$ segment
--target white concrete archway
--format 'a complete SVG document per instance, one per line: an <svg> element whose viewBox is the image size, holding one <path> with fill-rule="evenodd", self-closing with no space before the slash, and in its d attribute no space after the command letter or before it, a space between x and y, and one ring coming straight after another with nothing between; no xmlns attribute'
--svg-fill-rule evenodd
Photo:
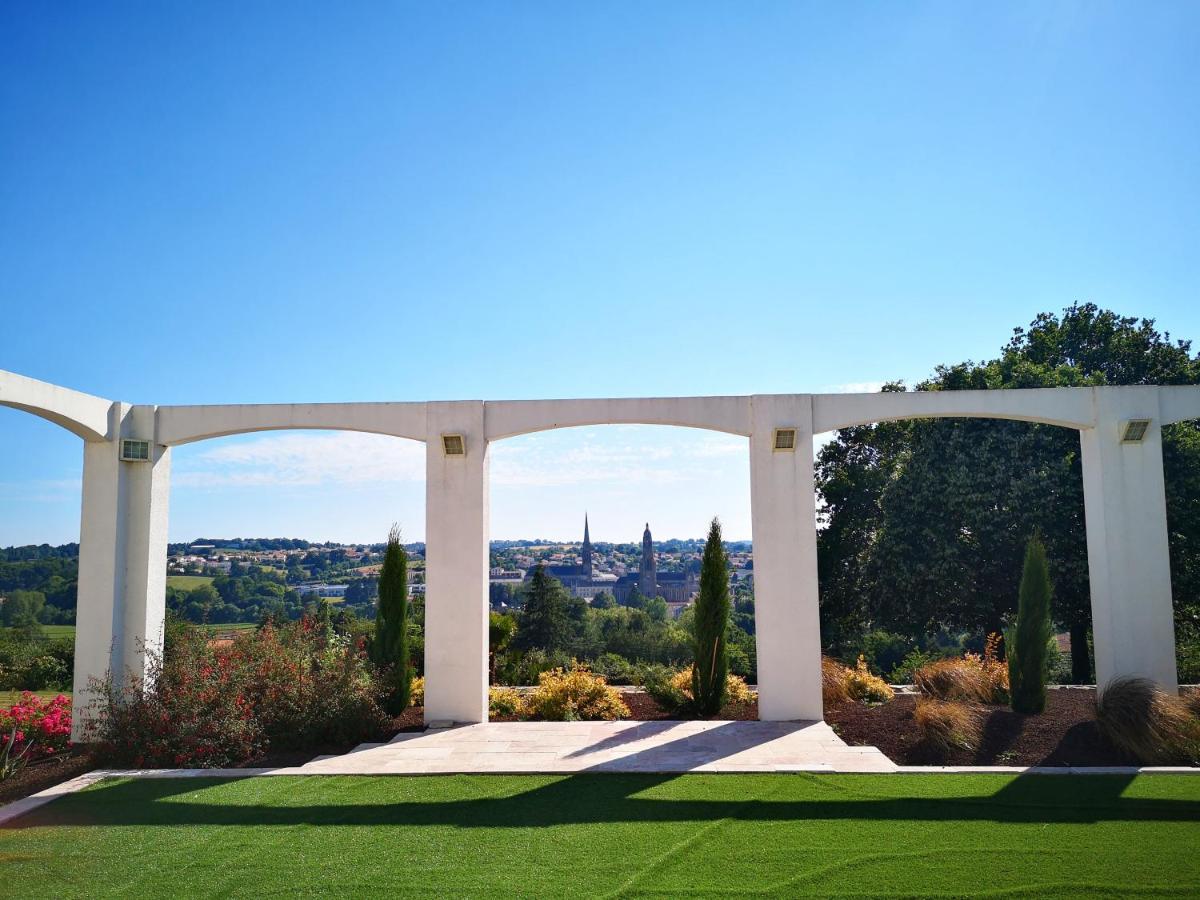
<svg viewBox="0 0 1200 900"><path fill-rule="evenodd" d="M624 423L694 427L748 436L759 642L760 715L766 719L819 719L821 712L812 434L868 422L934 416L1006 418L1075 428L1080 431L1098 681L1126 673L1148 675L1172 691L1176 686L1171 594L1160 427L1200 416L1200 386L1063 388L1020 390L537 401L231 405L187 407L129 406L0 371L0 402L62 424L85 440L76 687L107 670L143 672L145 644L155 648L161 632L165 568L151 563L165 557L171 446L228 434L289 428L361 430L425 441L428 593L426 647L426 715L429 720L486 721L486 688L488 532L488 449L493 440L559 427ZM151 441L150 460L122 462L118 445L123 437ZM1123 440L1131 419L1146 423L1139 440ZM445 435L461 437L462 453L447 453ZM787 447L775 444L778 429L794 430Z"/></svg>

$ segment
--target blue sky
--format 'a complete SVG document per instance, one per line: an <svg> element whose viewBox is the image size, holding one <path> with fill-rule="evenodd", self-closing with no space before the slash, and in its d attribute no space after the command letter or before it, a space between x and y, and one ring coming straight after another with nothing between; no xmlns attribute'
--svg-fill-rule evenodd
<svg viewBox="0 0 1200 900"><path fill-rule="evenodd" d="M935 364L993 355L1014 327L1080 299L1155 319L1176 336L1200 338L1200 6L1193 3L653 3L359 4L4 4L0 19L0 367L128 402L180 403L602 396L818 391L926 376ZM750 537L746 463L740 439L669 429L608 427L528 437L495 448L493 535L575 537L586 506L597 539L634 541L648 518L660 537L699 535L714 512L734 538ZM394 518L414 540L424 536L419 446L356 435L291 433L196 444L176 451L171 538L264 534L352 540L381 539ZM31 416L0 408L0 545L77 538L81 450L75 437Z"/></svg>

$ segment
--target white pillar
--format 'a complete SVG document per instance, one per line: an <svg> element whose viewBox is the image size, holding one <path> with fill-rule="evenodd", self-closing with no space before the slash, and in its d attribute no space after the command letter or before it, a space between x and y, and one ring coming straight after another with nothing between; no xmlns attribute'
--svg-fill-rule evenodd
<svg viewBox="0 0 1200 900"><path fill-rule="evenodd" d="M752 433L750 439L751 485L757 660L760 720L819 720L823 719L820 655L811 397L806 395L755 395L752 399ZM774 437L776 428L796 428L794 450L774 450Z"/></svg>
<svg viewBox="0 0 1200 900"><path fill-rule="evenodd" d="M425 722L487 722L488 590L489 541L488 447L484 425L484 403L477 401L427 403L426 574L425 645ZM462 436L464 454L447 455L443 441L445 435Z"/></svg>
<svg viewBox="0 0 1200 900"><path fill-rule="evenodd" d="M113 404L111 433L120 435L115 441L85 442L73 702L73 740L84 739L92 694L87 690L91 678L144 678L151 653L161 653L164 614L170 462L170 449L154 444L155 407ZM120 461L120 438L150 441L149 460L142 462Z"/></svg>
<svg viewBox="0 0 1200 900"><path fill-rule="evenodd" d="M1169 691L1178 691L1159 407L1157 387L1135 387L1122 389L1106 388L1096 392L1096 426L1080 432L1096 676L1101 689L1115 675L1139 675L1151 678ZM1141 442L1122 443L1125 423L1134 418L1151 421Z"/></svg>

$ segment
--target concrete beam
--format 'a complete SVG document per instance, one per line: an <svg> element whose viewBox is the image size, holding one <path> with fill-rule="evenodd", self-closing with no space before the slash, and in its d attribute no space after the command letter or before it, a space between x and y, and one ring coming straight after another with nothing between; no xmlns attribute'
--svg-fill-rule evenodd
<svg viewBox="0 0 1200 900"><path fill-rule="evenodd" d="M61 426L87 441L103 441L109 436L109 413L114 403L108 400L9 372L0 370L0 406L6 406L28 412Z"/></svg>

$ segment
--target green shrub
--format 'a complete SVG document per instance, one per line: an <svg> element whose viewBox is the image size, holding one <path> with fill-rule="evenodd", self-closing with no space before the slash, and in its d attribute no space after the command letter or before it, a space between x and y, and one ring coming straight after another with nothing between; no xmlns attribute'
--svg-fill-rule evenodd
<svg viewBox="0 0 1200 900"><path fill-rule="evenodd" d="M604 676L609 684L625 685L634 683L636 675L635 667L630 661L615 653L608 652L600 655L591 665L592 671Z"/></svg>
<svg viewBox="0 0 1200 900"><path fill-rule="evenodd" d="M388 722L377 701L379 690L361 643L325 632L313 619L305 619L278 629L268 626L256 631L241 632L229 643L210 642L203 630L192 628L174 634L167 655L150 654L150 676L143 685L128 679L113 685L108 678L93 680L91 687L98 695L91 725L103 760L120 765L216 767L238 765L269 749L309 749L329 743L353 743L376 736Z"/></svg>
<svg viewBox="0 0 1200 900"><path fill-rule="evenodd" d="M1192 764L1200 761L1200 720L1185 700L1162 691L1154 682L1147 678L1123 676L1111 680L1099 694L1096 703L1097 725L1113 744L1146 765Z"/></svg>
<svg viewBox="0 0 1200 900"><path fill-rule="evenodd" d="M1051 619L1051 586L1045 550L1039 536L1035 534L1027 544L1019 592L1017 621L1006 637L1011 703L1014 712L1036 714L1044 711L1046 700L1047 654L1048 644L1053 635Z"/></svg>
<svg viewBox="0 0 1200 900"><path fill-rule="evenodd" d="M943 653L915 649L910 651L898 665L893 669L890 677L893 684L912 684L914 679L914 673L923 667L944 657Z"/></svg>
<svg viewBox="0 0 1200 900"><path fill-rule="evenodd" d="M677 680L677 674L664 666L656 666L646 669L642 683L646 693L660 705L668 714L678 717L691 717L694 712L690 690L684 690Z"/></svg>
<svg viewBox="0 0 1200 900"><path fill-rule="evenodd" d="M1176 647L1178 679L1181 684L1200 684L1200 627L1194 622L1182 622L1176 625Z"/></svg>
<svg viewBox="0 0 1200 900"><path fill-rule="evenodd" d="M868 632L863 639L860 655L864 657L870 670L898 683L895 679L895 672L914 651L913 642L910 638L881 629Z"/></svg>

